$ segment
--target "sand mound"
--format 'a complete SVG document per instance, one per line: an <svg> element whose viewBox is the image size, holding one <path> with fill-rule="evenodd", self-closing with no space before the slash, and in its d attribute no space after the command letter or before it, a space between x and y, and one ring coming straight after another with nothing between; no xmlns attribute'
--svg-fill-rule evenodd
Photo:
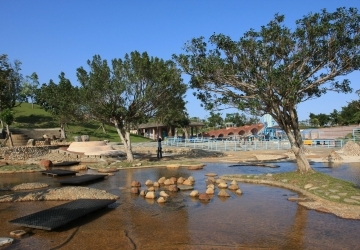
<svg viewBox="0 0 360 250"><path fill-rule="evenodd" d="M87 141L83 142L72 142L68 148L67 151L80 153L84 153L84 155L105 155L109 156L114 155L114 156L119 155L124 155L124 152L123 152L119 150L115 150L111 145L107 145L104 141Z"/></svg>
<svg viewBox="0 0 360 250"><path fill-rule="evenodd" d="M360 148L359 144L356 143L352 141L348 141L343 147L342 150L343 154L347 156L360 156Z"/></svg>
<svg viewBox="0 0 360 250"><path fill-rule="evenodd" d="M323 160L330 162L339 162L343 161L343 159L338 153L333 150L332 150L330 154L326 157L323 158Z"/></svg>

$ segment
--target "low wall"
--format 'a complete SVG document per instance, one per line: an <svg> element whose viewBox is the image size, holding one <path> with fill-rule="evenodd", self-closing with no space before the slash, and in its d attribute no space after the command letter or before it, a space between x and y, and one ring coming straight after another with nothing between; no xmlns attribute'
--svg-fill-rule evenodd
<svg viewBox="0 0 360 250"><path fill-rule="evenodd" d="M15 147L11 148L7 147L0 148L0 153L5 160L20 161L22 161L26 160L30 158L34 158L48 154L51 150L58 148L57 146L46 146L38 147L18 146L20 147Z"/></svg>
<svg viewBox="0 0 360 250"><path fill-rule="evenodd" d="M30 129L10 128L11 132L14 134L22 134L26 135L31 139L37 139L42 138L44 134L48 135L49 139L50 137L51 139L54 134L57 138L60 136L60 131L59 133L60 128L54 128L36 129Z"/></svg>

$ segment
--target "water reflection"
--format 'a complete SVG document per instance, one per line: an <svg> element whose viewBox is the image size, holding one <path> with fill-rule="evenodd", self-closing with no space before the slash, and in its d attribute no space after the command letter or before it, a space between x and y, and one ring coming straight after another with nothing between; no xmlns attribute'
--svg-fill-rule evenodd
<svg viewBox="0 0 360 250"><path fill-rule="evenodd" d="M163 168L143 169L136 169L117 172L103 181L90 184L88 187L103 189L120 196L119 200L110 208L90 215L54 232L50 232L34 229L31 237L21 239L7 249L93 249L97 248L110 249L221 249L356 249L360 243L357 235L360 229L360 221L341 219L331 215L305 209L293 202L288 202L286 197L297 194L288 190L268 186L239 183L244 195L238 195L229 191L230 197L224 199L217 196L218 189L209 202L203 203L189 196L190 191L171 193L168 202L163 204L129 193L131 180L137 180L143 183L149 179L154 181L163 176L168 177L192 176L196 179L195 188L201 192L206 190L206 173L213 172L219 174L249 174L272 173L295 170L296 166L292 163L280 162L280 168L271 168L244 166L228 168L228 164L209 163L203 170L192 171L182 168L176 170ZM6 222L12 219L63 203L58 202L0 203L0 219L3 223L0 229L0 237L7 237L9 232L20 228ZM18 174L0 175L0 187L10 186L24 182L45 182L54 187L59 186L56 178L47 177L37 173L31 174ZM360 181L354 177L358 171L353 165L346 165L334 168L330 168L321 163L312 165L319 171L341 178ZM1 190L0 194L8 193Z"/></svg>

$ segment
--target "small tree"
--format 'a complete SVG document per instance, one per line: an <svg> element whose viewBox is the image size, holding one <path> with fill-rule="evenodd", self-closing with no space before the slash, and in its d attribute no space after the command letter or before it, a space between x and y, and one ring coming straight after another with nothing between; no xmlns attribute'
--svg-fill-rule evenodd
<svg viewBox="0 0 360 250"><path fill-rule="evenodd" d="M78 121L83 119L82 110L80 103L80 99L79 88L72 86L71 82L65 77L65 73L61 72L59 76L59 83L57 84L51 79L48 84L43 84L36 92L36 103L38 104L53 116L58 122L60 126L61 130L61 138L66 138L65 126L68 122L73 121Z"/></svg>
<svg viewBox="0 0 360 250"><path fill-rule="evenodd" d="M351 91L349 80L337 81L337 77L346 75L360 68L360 17L356 8L340 8L329 14L325 9L318 13L310 14L295 22L297 26L293 31L283 25L284 15L276 15L272 21L258 31L251 29L239 41L234 41L229 37L222 34L215 34L210 37L209 46L202 38L192 39L185 47L185 54L174 57L184 71L191 76L191 87L198 89L197 96L205 103L205 107L211 109L216 106L227 105L243 110L255 111L258 115L270 114L287 135L296 158L298 170L303 173L313 171L306 157L298 122L297 105L310 99L319 97L328 91L347 92Z"/></svg>
<svg viewBox="0 0 360 250"><path fill-rule="evenodd" d="M125 55L124 60L120 59L112 59L110 68L106 60L102 60L99 55L94 56L92 61L88 60L89 73L83 67L77 68L77 73L78 79L81 84L82 100L83 105L88 117L94 117L95 119L111 121L114 125L122 142L123 142L128 161L133 161L133 154L131 146L130 133L130 129L151 118L157 117L158 112L162 112L165 106L176 105L176 101L184 95L186 91L186 85L182 83L180 72L172 61L165 61L155 57L149 57L147 53L141 53L135 51Z"/></svg>
<svg viewBox="0 0 360 250"><path fill-rule="evenodd" d="M9 61L7 55L3 54L0 57L0 112L1 112L7 109L11 110L13 108L21 103L24 99L21 93L21 88L22 76L20 72L21 68L21 62L16 59L13 66ZM1 121L3 128L3 121Z"/></svg>
<svg viewBox="0 0 360 250"><path fill-rule="evenodd" d="M39 86L39 83L37 74L35 72L30 75L32 76L26 76L26 78L22 85L22 89L21 93L24 97L29 98L30 98L32 106L32 110L34 107L34 103L36 95L37 90Z"/></svg>
<svg viewBox="0 0 360 250"><path fill-rule="evenodd" d="M6 108L0 112L0 119L5 123L6 129L6 137L3 143L3 145L4 147L9 139L10 145L10 147L13 147L13 143L10 130L9 127L13 123L14 119L14 117L12 112L10 109Z"/></svg>

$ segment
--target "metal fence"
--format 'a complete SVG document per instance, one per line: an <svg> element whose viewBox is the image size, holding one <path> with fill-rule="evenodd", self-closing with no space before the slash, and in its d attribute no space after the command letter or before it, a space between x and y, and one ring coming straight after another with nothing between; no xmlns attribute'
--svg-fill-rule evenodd
<svg viewBox="0 0 360 250"><path fill-rule="evenodd" d="M260 150L286 150L291 148L290 142L287 140L281 140L259 141L256 140L252 141L219 140L204 138L194 138L190 139L174 138L166 138L164 144L169 146L184 147L199 149L219 151L237 151ZM344 144L344 140L317 140L311 145L307 145L307 147L337 148L338 149L342 148Z"/></svg>

